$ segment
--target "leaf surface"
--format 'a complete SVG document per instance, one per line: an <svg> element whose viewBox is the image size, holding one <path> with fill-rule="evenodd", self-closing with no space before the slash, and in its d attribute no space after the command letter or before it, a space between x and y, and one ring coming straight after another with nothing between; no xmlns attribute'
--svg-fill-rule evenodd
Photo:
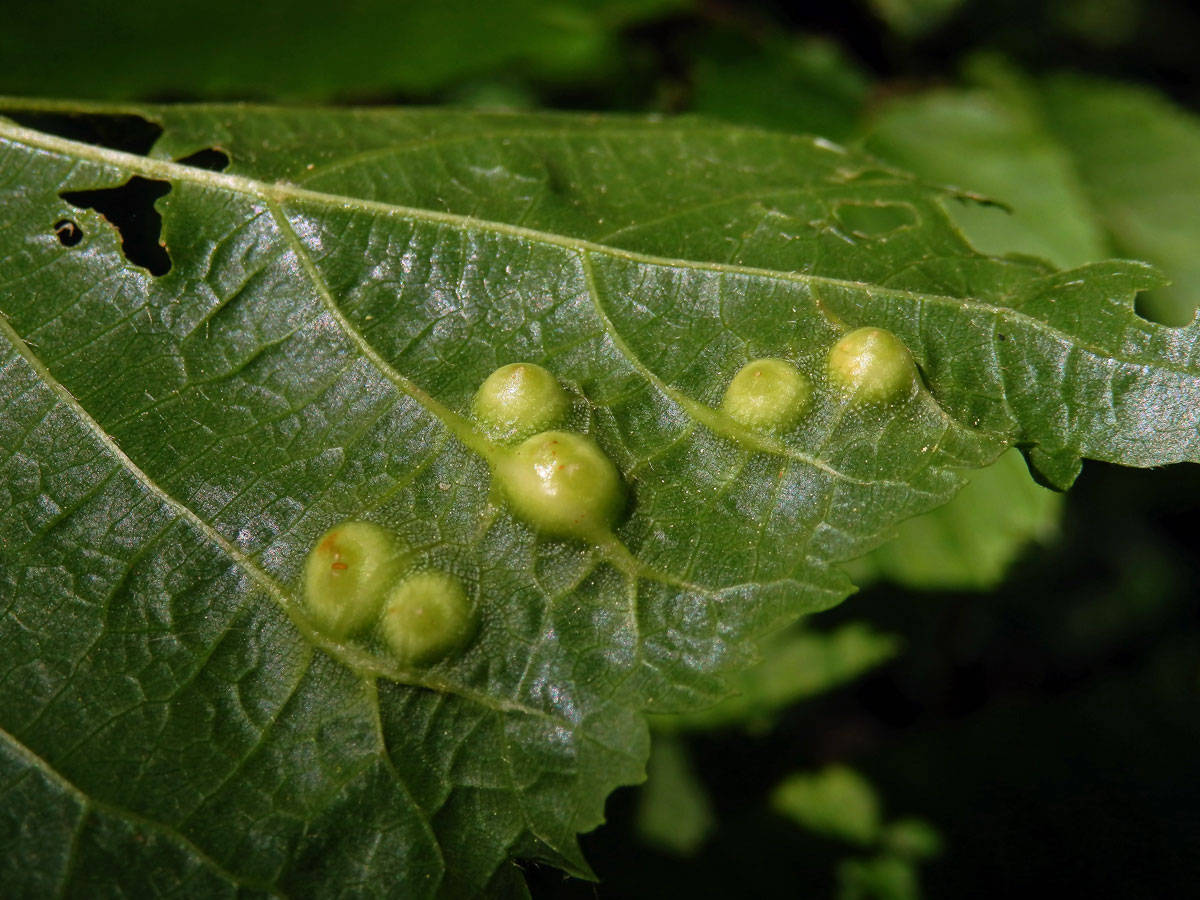
<svg viewBox="0 0 1200 900"><path fill-rule="evenodd" d="M1111 261L1060 274L1036 262L983 258L966 244L941 209L945 193L828 142L693 121L375 111L328 112L229 106L118 109L163 129L146 157L47 133L105 110L10 102L0 128L0 621L5 831L11 842L9 884L92 896L98 883L142 887L161 875L194 891L288 895L519 896L524 888L513 859L538 858L586 876L575 835L600 823L606 794L641 777L648 747L643 712L691 711L722 696L722 673L749 663L757 636L849 593L838 564L877 545L901 520L949 500L970 468L1020 444L1066 480L1080 455L1144 466L1197 458L1200 387L1196 329L1166 330L1134 315L1133 294L1160 279L1144 264ZM498 365L536 361L557 375L573 398L568 428L588 433L621 470L631 498L612 540L589 544L536 536L489 485L498 449L469 418L473 390ZM480 608L479 632L461 654L427 667L402 667L370 639L334 641L313 627L299 586L306 553L322 533L347 518L377 522L413 549L415 563L457 577ZM890 329L909 346L923 381L889 406L855 406L826 383L825 356L841 334L866 324ZM789 432L768 434L741 427L718 410L727 379L748 359L785 356L814 381L813 410ZM135 227L81 205L80 194L134 183L134 178L170 187ZM156 211L170 270L154 276L126 256ZM195 162L225 154L223 172ZM30 817L56 839L18 826Z"/></svg>

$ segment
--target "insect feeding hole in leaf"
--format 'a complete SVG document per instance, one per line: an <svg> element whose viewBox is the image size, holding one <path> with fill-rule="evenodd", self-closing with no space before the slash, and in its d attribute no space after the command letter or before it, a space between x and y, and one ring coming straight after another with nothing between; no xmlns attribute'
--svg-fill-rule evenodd
<svg viewBox="0 0 1200 900"><path fill-rule="evenodd" d="M120 234L122 250L129 261L145 269L155 276L165 275L171 269L171 260L166 248L160 241L162 226L161 215L155 207L155 201L169 193L172 187L167 182L134 176L118 187L66 192L59 194L63 199L80 209L92 209L99 213L115 227Z"/></svg>
<svg viewBox="0 0 1200 900"><path fill-rule="evenodd" d="M83 232L76 222L70 219L62 219L54 223L53 229L60 243L65 247L73 247L79 244L83 237Z"/></svg>
<svg viewBox="0 0 1200 900"><path fill-rule="evenodd" d="M176 160L179 164L215 172L223 172L231 162L231 158L226 152L214 147L208 147Z"/></svg>
<svg viewBox="0 0 1200 900"><path fill-rule="evenodd" d="M1197 307L1193 306L1190 312L1161 289L1139 290L1134 299L1134 309L1137 315L1145 320L1172 328L1183 328L1191 324L1196 319Z"/></svg>
<svg viewBox="0 0 1200 900"><path fill-rule="evenodd" d="M880 238L895 231L915 225L918 220L915 210L907 204L891 203L844 203L837 206L835 213L836 217L841 224L857 235L870 238Z"/></svg>
<svg viewBox="0 0 1200 900"><path fill-rule="evenodd" d="M49 112L32 112L26 109L0 107L0 115L29 128L59 136L71 140L138 155L148 154L165 130L159 123L140 115L125 113L101 113L74 111L69 113Z"/></svg>

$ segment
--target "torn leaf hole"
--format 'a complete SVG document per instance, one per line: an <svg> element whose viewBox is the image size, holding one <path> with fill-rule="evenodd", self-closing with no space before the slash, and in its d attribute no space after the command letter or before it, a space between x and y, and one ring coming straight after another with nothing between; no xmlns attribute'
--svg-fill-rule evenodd
<svg viewBox="0 0 1200 900"><path fill-rule="evenodd" d="M79 244L83 237L83 231L75 222L69 219L61 219L53 225L53 229L61 245L65 247L73 247Z"/></svg>
<svg viewBox="0 0 1200 900"><path fill-rule="evenodd" d="M23 126L71 140L145 156L163 133L162 126L140 116L129 114L57 113L4 109L0 106L0 114Z"/></svg>
<svg viewBox="0 0 1200 900"><path fill-rule="evenodd" d="M1138 316L1151 322L1171 328L1181 328L1190 325L1197 315L1196 305L1189 300L1185 301L1168 290L1154 289L1155 290L1140 291L1135 295L1134 310Z"/></svg>
<svg viewBox="0 0 1200 900"><path fill-rule="evenodd" d="M216 148L205 148L175 161L180 164L215 172L222 172L227 168L231 160L230 156L223 151Z"/></svg>
<svg viewBox="0 0 1200 900"><path fill-rule="evenodd" d="M63 199L80 209L92 209L99 213L117 229L121 237L122 252L129 261L148 270L153 276L165 275L171 268L171 260L165 247L160 241L162 226L161 216L155 206L155 201L170 192L170 183L134 176L124 184L113 188L65 192L59 194Z"/></svg>
<svg viewBox="0 0 1200 900"><path fill-rule="evenodd" d="M917 224L917 213L909 204L891 203L842 203L835 208L835 217L845 227L860 237L877 238Z"/></svg>

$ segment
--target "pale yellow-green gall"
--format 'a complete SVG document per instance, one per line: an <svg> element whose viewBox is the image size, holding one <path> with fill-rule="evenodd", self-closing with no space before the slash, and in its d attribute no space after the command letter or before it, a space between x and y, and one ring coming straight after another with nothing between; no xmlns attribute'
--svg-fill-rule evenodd
<svg viewBox="0 0 1200 900"><path fill-rule="evenodd" d="M308 553L304 575L304 595L311 621L319 630L336 639L348 637L370 626L378 616L386 592L393 582L405 558L398 540L386 530L369 522L351 521L340 524L324 534Z"/></svg>
<svg viewBox="0 0 1200 900"><path fill-rule="evenodd" d="M561 431L546 431L528 439L498 461L496 468L497 479L513 513L540 533L557 537L573 537L595 542L603 540L609 533L623 505L624 483L614 464L592 439L580 434Z"/></svg>
<svg viewBox="0 0 1200 900"><path fill-rule="evenodd" d="M916 364L906 345L892 333L884 329L865 327L846 334L831 349L828 358L828 375L832 385L847 395L851 402L859 404L883 404L909 393L917 378Z"/></svg>
<svg viewBox="0 0 1200 900"><path fill-rule="evenodd" d="M380 637L396 660L403 665L427 665L444 658L464 646L475 632L476 620L474 607L458 579L441 572L425 571L413 575L396 584L388 594L380 624Z"/></svg>
<svg viewBox="0 0 1200 900"><path fill-rule="evenodd" d="M813 393L811 381L795 366L784 360L767 358L755 360L742 367L733 378L726 390L721 407L725 414L737 422L752 429L772 431L782 431L794 426L811 407Z"/></svg>
<svg viewBox="0 0 1200 900"><path fill-rule="evenodd" d="M476 418L485 429L496 438L515 440L545 429L561 421L567 415L570 405L569 397L553 374L541 366L531 363L514 363L495 370L480 386L474 398L473 409Z"/></svg>

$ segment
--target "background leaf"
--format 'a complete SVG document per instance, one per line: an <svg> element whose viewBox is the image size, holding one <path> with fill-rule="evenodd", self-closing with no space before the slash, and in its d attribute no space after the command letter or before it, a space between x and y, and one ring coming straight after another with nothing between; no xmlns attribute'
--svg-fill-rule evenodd
<svg viewBox="0 0 1200 900"><path fill-rule="evenodd" d="M734 122L795 133L815 134L834 140L845 140L859 129L861 115L871 89L869 76L833 43L814 38L799 41L773 36L763 41L739 40L722 31L693 50L697 57L691 76L690 111Z"/></svg>
<svg viewBox="0 0 1200 900"><path fill-rule="evenodd" d="M852 770L841 766L832 766L816 773L791 775L778 786L772 798L772 805L776 811L795 820L808 829L853 843L871 845L877 840L882 826L882 814L878 798L868 782Z"/></svg>
<svg viewBox="0 0 1200 900"><path fill-rule="evenodd" d="M1200 302L1200 267L1194 251L1200 232L1195 204L1200 195L1200 120L1151 90L1073 77L1059 77L1048 82L1042 95L1049 127L1069 152L1117 252L1153 261L1166 272L1172 283L1151 293L1145 300L1145 314L1168 325L1183 326L1191 321Z"/></svg>
<svg viewBox="0 0 1200 900"><path fill-rule="evenodd" d="M704 787L693 770L684 742L671 736L659 736L653 743L647 769L647 780L639 793L636 831L642 840L669 852L685 856L695 853L714 828L714 815Z"/></svg>
<svg viewBox="0 0 1200 900"><path fill-rule="evenodd" d="M1001 200L1004 206L969 203L951 203L947 210L980 251L995 254L1021 253L1045 259L1060 267L1080 266L1106 256L1109 241L1091 208L1083 179L1070 155L1049 132L1026 88L1006 71L982 62L973 71L987 86L970 90L945 89L894 98L873 112L865 145L870 151L940 183L953 184L987 198Z"/></svg>
<svg viewBox="0 0 1200 900"><path fill-rule="evenodd" d="M612 67L620 56L614 39L620 28L687 8L689 0L505 0L483 4L465 0L441 0L437 3L359 0L351 17L332 7L298 10L290 3L268 0L248 6L224 0L202 3L186 1L167 5L123 4L107 8L83 6L62 17L34 7L13 10L0 37L0 93L102 98L226 96L268 98L321 98L369 95L384 90L422 97L497 71L563 82Z"/></svg>
<svg viewBox="0 0 1200 900"><path fill-rule="evenodd" d="M876 14L894 30L907 35L918 35L936 28L962 4L963 0L870 0L870 5Z"/></svg>
<svg viewBox="0 0 1200 900"><path fill-rule="evenodd" d="M652 724L659 730L707 730L735 725L760 732L770 726L775 715L797 701L816 695L850 681L900 652L899 642L895 637L878 633L861 623L852 623L829 633L818 632L798 625L769 636L761 642L762 662L730 678L731 695L711 707L690 713L653 717ZM936 511L910 521L922 521Z"/></svg>
<svg viewBox="0 0 1200 900"><path fill-rule="evenodd" d="M902 523L896 538L846 566L856 584L865 584L880 576L914 589L985 590L997 586L1017 556L1031 542L1048 543L1058 532L1061 496L1031 481L1026 464L1017 452L1011 450L992 465L974 473L959 494L947 505Z"/></svg>
<svg viewBox="0 0 1200 900"><path fill-rule="evenodd" d="M1149 260L1162 268L1172 283L1155 288L1139 300L1139 309L1156 321L1179 327L1191 322L1200 296L1200 282L1194 253L1197 223L1193 201L1200 183L1200 123L1191 115L1150 90L1068 76L1053 77L1040 85L1019 77L1009 66L979 61L970 70L980 86L970 90L943 90L888 102L873 119L866 145L880 155L935 180L1003 200L1012 212L974 207L951 208L951 214L981 250L994 253L1019 252L1040 256L1062 266L1080 265L1116 253Z"/></svg>

